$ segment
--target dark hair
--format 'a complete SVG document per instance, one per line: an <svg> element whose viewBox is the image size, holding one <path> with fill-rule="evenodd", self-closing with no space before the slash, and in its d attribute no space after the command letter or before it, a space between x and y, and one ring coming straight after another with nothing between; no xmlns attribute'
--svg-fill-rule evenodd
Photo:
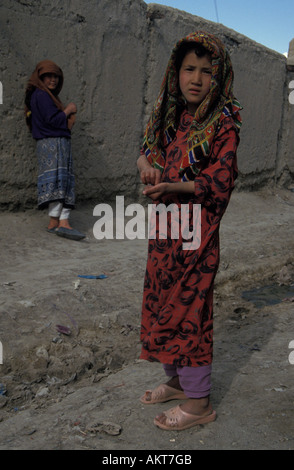
<svg viewBox="0 0 294 470"><path fill-rule="evenodd" d="M179 48L176 54L176 57L175 62L177 73L180 69L183 61L187 53L194 51L197 56L197 57L201 58L207 55L211 57L211 53L201 44L190 42L184 42Z"/></svg>
<svg viewBox="0 0 294 470"><path fill-rule="evenodd" d="M32 94L35 89L35 87L28 87L25 93L25 101L26 111L25 120L28 127L30 131L32 130L32 126L31 111L31 104L30 106L31 98Z"/></svg>

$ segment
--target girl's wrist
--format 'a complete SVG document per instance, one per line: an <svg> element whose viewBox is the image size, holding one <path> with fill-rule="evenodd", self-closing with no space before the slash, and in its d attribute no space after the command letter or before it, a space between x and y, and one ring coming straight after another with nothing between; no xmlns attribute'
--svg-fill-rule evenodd
<svg viewBox="0 0 294 470"><path fill-rule="evenodd" d="M172 193L170 192L179 193L194 193L194 182L192 181L188 181L190 182L182 182L168 183L168 185L167 192Z"/></svg>
<svg viewBox="0 0 294 470"><path fill-rule="evenodd" d="M145 156L146 155L140 155L140 156L137 161L137 165L140 173L143 171L145 171L151 169L152 167Z"/></svg>

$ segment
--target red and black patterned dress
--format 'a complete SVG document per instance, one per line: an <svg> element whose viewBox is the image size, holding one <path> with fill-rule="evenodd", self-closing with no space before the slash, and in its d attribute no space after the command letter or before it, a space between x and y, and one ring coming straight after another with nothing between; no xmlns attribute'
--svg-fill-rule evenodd
<svg viewBox="0 0 294 470"><path fill-rule="evenodd" d="M191 218L193 204L201 204L201 243L199 249L183 250L183 241L180 229L178 239L172 237L149 239L147 264L144 285L141 332L142 349L140 358L180 366L189 366L194 367L211 364L213 348L213 285L219 262L219 228L221 219L227 207L237 174L236 152L239 141L239 137L232 118L228 116L222 116L219 129L215 135L209 156L206 161L206 166L202 168L195 180L195 195L177 194L165 196L160 202L166 205L177 204L180 209L183 204L189 204ZM183 155L186 150L187 137L193 116L185 110L181 117L176 136L166 151L165 166L162 176L162 182L180 182L178 173ZM168 228L171 229L169 218Z"/></svg>

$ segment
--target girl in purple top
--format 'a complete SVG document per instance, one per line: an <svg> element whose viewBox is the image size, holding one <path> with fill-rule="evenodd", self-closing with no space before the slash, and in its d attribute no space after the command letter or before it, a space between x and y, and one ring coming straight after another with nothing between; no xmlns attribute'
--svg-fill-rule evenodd
<svg viewBox="0 0 294 470"><path fill-rule="evenodd" d="M58 97L63 85L63 72L54 62L46 60L38 63L28 83L25 96L26 112L26 120L33 137L36 141L38 164L38 207L41 209L49 207L49 218L48 231L67 238L79 240L86 236L69 226L69 220L70 210L74 208L75 202L75 186L71 148L71 129L74 123L77 109L75 104L71 102L65 108Z"/></svg>

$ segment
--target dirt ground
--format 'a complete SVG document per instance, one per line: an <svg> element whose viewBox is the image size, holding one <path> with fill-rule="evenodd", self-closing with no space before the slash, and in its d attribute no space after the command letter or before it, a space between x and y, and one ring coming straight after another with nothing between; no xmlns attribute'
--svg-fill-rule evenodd
<svg viewBox="0 0 294 470"><path fill-rule="evenodd" d="M97 218L93 217L93 206L78 207L72 216L72 224L88 236L81 242L67 240L46 232L47 215L36 210L14 213L1 213L0 239L1 244L0 315L1 322L0 339L4 351L0 368L0 450L36 449L125 451L132 450L166 450L179 453L191 450L255 449L294 450L294 401L293 388L294 366L291 362L289 344L294 338L294 297L285 293L294 283L294 192L286 190L273 191L265 190L256 193L235 192L222 223L221 232L221 263L215 286L214 356L211 399L217 414L216 422L179 432L162 431L154 426L153 418L159 411L170 408L174 403L144 406L138 400L145 390L165 380L161 365L138 360L140 349L139 337L141 300L147 250L147 240L95 240L92 229ZM261 306L243 297L243 291L272 285L272 295L265 295L265 304ZM106 274L105 279L86 279L77 276ZM286 289L275 304L276 292L282 287Z"/></svg>

